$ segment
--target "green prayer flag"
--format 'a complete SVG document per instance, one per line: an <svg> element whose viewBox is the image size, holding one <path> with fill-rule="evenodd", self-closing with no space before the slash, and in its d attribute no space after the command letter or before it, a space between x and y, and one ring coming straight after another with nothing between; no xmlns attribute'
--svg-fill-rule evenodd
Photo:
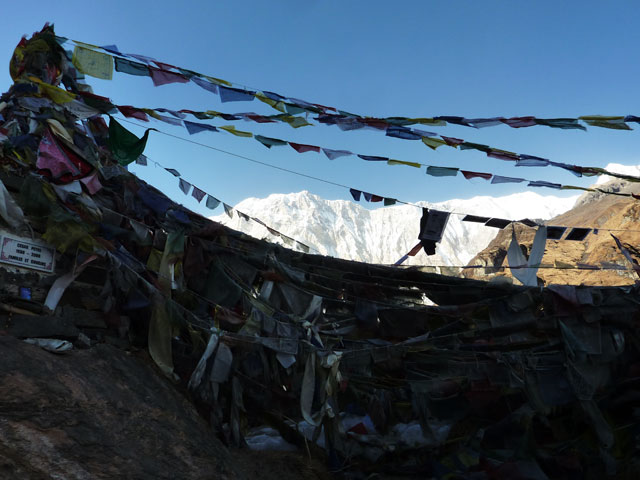
<svg viewBox="0 0 640 480"><path fill-rule="evenodd" d="M458 168L447 167L443 167L429 166L425 172L429 175L438 177L451 176L456 176L459 170Z"/></svg>
<svg viewBox="0 0 640 480"><path fill-rule="evenodd" d="M115 160L121 165L125 166L136 160L144 151L150 129L146 130L142 138L138 137L126 129L112 117L110 116L108 145Z"/></svg>

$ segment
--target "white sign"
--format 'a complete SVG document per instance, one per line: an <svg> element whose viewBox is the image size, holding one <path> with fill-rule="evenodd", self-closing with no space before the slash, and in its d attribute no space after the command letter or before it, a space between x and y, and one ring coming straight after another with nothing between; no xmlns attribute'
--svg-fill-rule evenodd
<svg viewBox="0 0 640 480"><path fill-rule="evenodd" d="M55 249L49 245L29 239L14 236L3 233L0 237L0 262L13 265L24 268L28 268L51 273L54 271Z"/></svg>

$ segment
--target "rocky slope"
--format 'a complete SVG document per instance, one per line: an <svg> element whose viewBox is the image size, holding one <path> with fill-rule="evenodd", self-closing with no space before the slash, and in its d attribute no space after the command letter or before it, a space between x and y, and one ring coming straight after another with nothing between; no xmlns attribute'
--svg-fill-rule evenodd
<svg viewBox="0 0 640 480"><path fill-rule="evenodd" d="M555 240L548 240L542 263L549 266L565 268L541 268L537 276L547 284L621 285L634 283L637 277L631 270L595 270L566 268L570 265L582 264L603 267L614 263L630 269L630 263L623 257L610 234L616 235L625 246L633 253L640 243L640 202L634 199L588 192L579 198L574 208L547 221L547 225L572 226L582 226L598 229L597 234L592 232L583 241ZM499 264L504 258L504 266L508 265L506 253L511 241L511 228L506 228L500 232L490 244L469 262L470 265L482 265L493 266ZM627 193L640 193L640 185L619 180L612 180L600 185L603 189ZM536 229L517 224L516 232L519 243L530 251ZM465 276L485 279L497 276L510 276L508 271L497 271L493 269L475 269L466 271Z"/></svg>

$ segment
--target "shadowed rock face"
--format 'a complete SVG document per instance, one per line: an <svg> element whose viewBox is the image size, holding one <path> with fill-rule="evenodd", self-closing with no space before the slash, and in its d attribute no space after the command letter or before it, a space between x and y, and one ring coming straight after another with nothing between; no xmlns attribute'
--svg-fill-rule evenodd
<svg viewBox="0 0 640 480"><path fill-rule="evenodd" d="M590 233L584 241L548 240L542 263L556 266L586 264L599 266L604 262L615 263L626 267L630 266L618 249L608 229L619 230L613 232L632 253L636 253L640 242L640 201L631 198L606 195L599 193L586 193L579 198L573 209L546 222L547 225L578 226L599 229L598 234ZM633 271L607 270L545 269L538 270L538 277L548 284L620 285L633 284L637 278ZM504 266L508 265L506 253L511 241L511 226L500 232L496 238L482 251L470 261L469 265L485 265L492 267L504 259ZM605 190L624 193L636 193L640 191L640 185L618 180L614 180L599 186ZM519 224L515 227L518 241L529 253L536 230ZM497 275L511 277L508 271L496 271L481 269L473 269L465 272L466 276L479 279L489 279Z"/></svg>
<svg viewBox="0 0 640 480"><path fill-rule="evenodd" d="M193 406L141 359L106 344L100 344L88 350L74 350L65 355L55 355L11 337L3 336L0 340L0 470L0 478L41 479L173 479L178 478L201 479L239 479L232 466L229 452L211 433L203 419L199 417Z"/></svg>

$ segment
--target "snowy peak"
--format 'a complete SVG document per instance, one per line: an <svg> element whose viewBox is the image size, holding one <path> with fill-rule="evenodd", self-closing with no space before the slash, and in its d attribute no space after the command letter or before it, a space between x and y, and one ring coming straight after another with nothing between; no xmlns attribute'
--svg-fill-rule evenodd
<svg viewBox="0 0 640 480"><path fill-rule="evenodd" d="M263 199L249 198L239 203L235 208L243 213L261 220L271 227L310 246L321 254L363 262L389 264L395 262L412 248L418 242L419 224L422 210L411 205L401 205L369 210L351 201L339 200L326 200L307 191L297 193L283 194L273 194ZM455 199L437 203L420 202L420 206L452 212L446 230L434 256L426 256L423 251L415 257L409 259L408 264L456 266L466 264L496 236L498 229L461 221L465 214L471 214L512 219L547 219L571 209L577 197L563 198L552 196L544 196L531 192L525 192L502 197L480 196L465 200ZM278 241L263 227L255 222L242 220L236 214L232 220L223 214L212 219L253 236L271 241Z"/></svg>

